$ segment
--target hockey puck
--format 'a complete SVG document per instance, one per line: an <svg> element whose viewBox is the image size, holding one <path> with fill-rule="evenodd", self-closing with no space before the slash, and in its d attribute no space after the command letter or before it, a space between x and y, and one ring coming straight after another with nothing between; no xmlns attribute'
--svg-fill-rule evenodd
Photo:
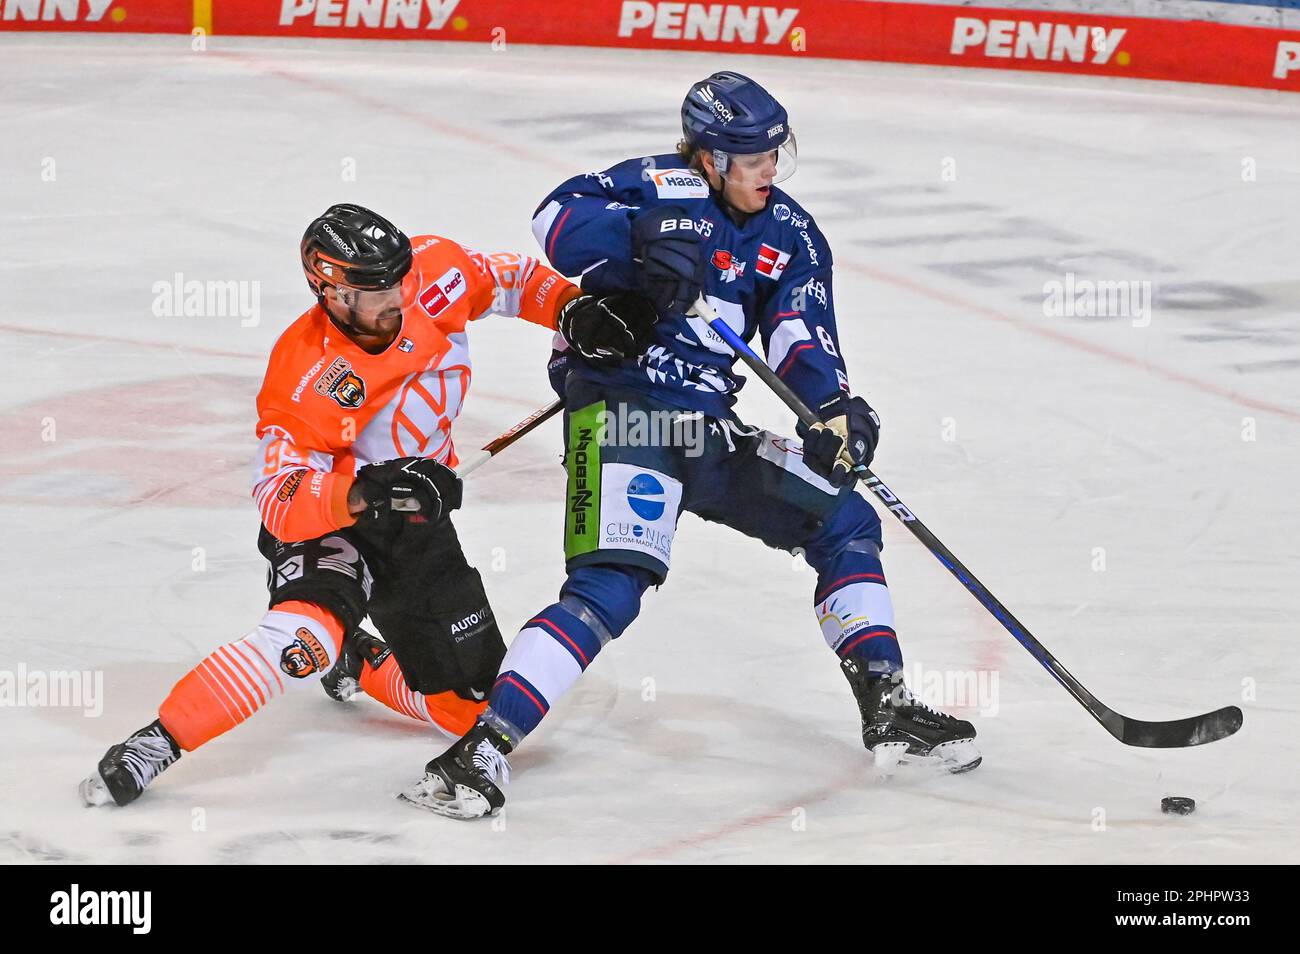
<svg viewBox="0 0 1300 954"><path fill-rule="evenodd" d="M1161 803L1161 811L1166 814L1191 815L1195 810L1195 800L1189 797L1172 796L1162 798Z"/></svg>

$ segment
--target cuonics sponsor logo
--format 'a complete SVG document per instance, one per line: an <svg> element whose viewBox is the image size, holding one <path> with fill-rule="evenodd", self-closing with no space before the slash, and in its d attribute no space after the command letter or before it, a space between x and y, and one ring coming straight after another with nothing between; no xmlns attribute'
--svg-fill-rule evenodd
<svg viewBox="0 0 1300 954"><path fill-rule="evenodd" d="M311 26L326 28L417 29L438 30L448 23L461 0L356 0L282 0L279 21L280 26L293 26L309 20Z"/></svg>
<svg viewBox="0 0 1300 954"><path fill-rule="evenodd" d="M629 506L637 516L649 522L657 521L663 516L666 503L664 488L661 482L651 474L644 473L634 476L627 486L627 497Z"/></svg>
<svg viewBox="0 0 1300 954"><path fill-rule="evenodd" d="M1060 23L955 17L950 48L952 55L962 56L973 48L983 46L983 55L990 58L1003 58L1082 62L1106 65L1117 52L1127 29ZM1115 58L1118 65L1127 65L1130 60L1129 53L1120 51Z"/></svg>
<svg viewBox="0 0 1300 954"><path fill-rule="evenodd" d="M694 40L749 43L780 44L787 36L800 12L798 8L733 4L668 2L648 2L644 0L626 0L622 5L618 31L619 37L631 37L638 31L650 30L653 39Z"/></svg>

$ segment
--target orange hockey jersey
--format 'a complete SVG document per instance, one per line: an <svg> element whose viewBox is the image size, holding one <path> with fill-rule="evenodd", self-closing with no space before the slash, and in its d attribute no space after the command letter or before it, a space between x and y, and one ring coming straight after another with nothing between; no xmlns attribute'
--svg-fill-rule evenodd
<svg viewBox="0 0 1300 954"><path fill-rule="evenodd" d="M462 408L472 376L466 331L467 323L490 314L516 316L554 330L559 309L579 290L536 259L511 253L479 254L443 237L413 236L413 266L420 287L414 302L403 310L401 330L385 351L372 356L336 328L319 304L302 315L277 339L257 401L259 449L253 491L265 528L282 541L296 543L354 523L346 497L356 471L364 465L409 456L430 457L454 467L456 460L451 434L452 422Z"/></svg>

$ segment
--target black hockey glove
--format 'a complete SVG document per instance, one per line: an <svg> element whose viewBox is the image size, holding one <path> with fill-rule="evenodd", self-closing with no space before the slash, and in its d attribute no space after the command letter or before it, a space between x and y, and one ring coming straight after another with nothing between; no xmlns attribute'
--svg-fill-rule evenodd
<svg viewBox="0 0 1300 954"><path fill-rule="evenodd" d="M612 365L640 354L649 342L658 316L649 301L639 294L630 292L601 296L581 295L565 303L558 317L558 330L578 354L589 363L596 365Z"/></svg>
<svg viewBox="0 0 1300 954"><path fill-rule="evenodd" d="M852 465L870 465L879 439L880 420L877 414L863 398L839 394L825 402L816 410L821 422L810 427L801 423L797 425L797 431L804 443L803 457L812 471L828 480L833 486L840 487L852 480Z"/></svg>
<svg viewBox="0 0 1300 954"><path fill-rule="evenodd" d="M459 507L462 501L462 482L452 469L434 460L426 458L408 457L361 467L352 489L359 494L366 506L359 519L376 519L388 513L398 514L410 522L436 523L444 516Z"/></svg>
<svg viewBox="0 0 1300 954"><path fill-rule="evenodd" d="M701 239L687 210L679 206L663 206L643 211L632 220L632 248L639 289L650 301L660 315L688 310L699 295L702 285L702 268Z"/></svg>

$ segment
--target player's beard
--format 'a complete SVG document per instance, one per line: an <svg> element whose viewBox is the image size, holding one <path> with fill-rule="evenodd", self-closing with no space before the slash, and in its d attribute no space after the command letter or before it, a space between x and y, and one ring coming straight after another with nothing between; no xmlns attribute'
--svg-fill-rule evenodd
<svg viewBox="0 0 1300 954"><path fill-rule="evenodd" d="M357 316L345 316L344 320L332 314L330 316L333 323L359 347L369 353L377 353L386 349L397 338L402 326L402 318L401 311L371 319L362 319Z"/></svg>

